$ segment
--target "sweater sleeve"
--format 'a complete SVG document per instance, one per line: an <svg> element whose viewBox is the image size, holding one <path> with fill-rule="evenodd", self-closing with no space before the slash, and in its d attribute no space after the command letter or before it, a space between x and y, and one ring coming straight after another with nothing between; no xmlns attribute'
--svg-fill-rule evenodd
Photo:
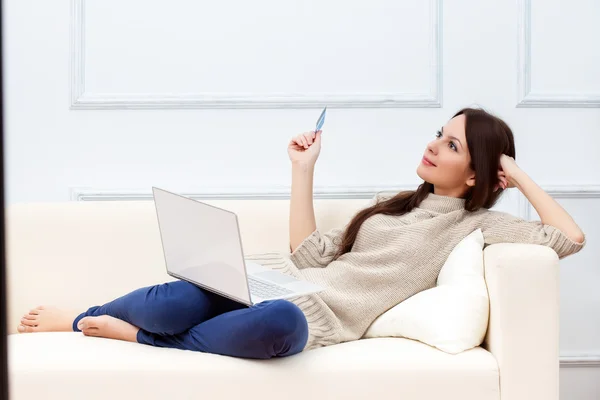
<svg viewBox="0 0 600 400"><path fill-rule="evenodd" d="M317 229L302 241L298 247L291 253L290 258L295 265L299 269L314 267L326 267L333 259L339 247L343 233L343 229L338 228L322 233Z"/></svg>
<svg viewBox="0 0 600 400"><path fill-rule="evenodd" d="M540 221L529 221L504 212L494 212L494 216L487 221L486 225L482 230L484 240L486 244L502 243L525 243L542 245L550 247L556 252L560 259L572 254L579 252L586 244L586 240L585 235L582 243L575 242L558 229L548 224L544 224Z"/></svg>

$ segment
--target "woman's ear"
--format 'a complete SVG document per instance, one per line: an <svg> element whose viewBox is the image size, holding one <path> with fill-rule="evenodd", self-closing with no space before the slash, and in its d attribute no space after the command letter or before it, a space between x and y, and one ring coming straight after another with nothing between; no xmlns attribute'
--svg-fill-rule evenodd
<svg viewBox="0 0 600 400"><path fill-rule="evenodd" d="M475 186L476 181L475 180L475 175L473 174L467 179L466 184L471 187Z"/></svg>

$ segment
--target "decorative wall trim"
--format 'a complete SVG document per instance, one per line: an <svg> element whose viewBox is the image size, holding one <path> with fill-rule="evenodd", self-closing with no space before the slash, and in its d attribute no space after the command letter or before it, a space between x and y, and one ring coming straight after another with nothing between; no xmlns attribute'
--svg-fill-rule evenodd
<svg viewBox="0 0 600 400"><path fill-rule="evenodd" d="M549 186L543 186L544 191L545 191L554 198L566 198L570 199L575 198L600 198L600 185L564 185L560 186L556 185L552 186L548 185ZM519 216L524 219L529 220L532 218L532 206L523 193L519 192L518 196L519 208Z"/></svg>
<svg viewBox="0 0 600 400"><path fill-rule="evenodd" d="M569 355L561 356L560 359L560 368L600 368L600 354L595 355L579 355L573 356Z"/></svg>
<svg viewBox="0 0 600 400"><path fill-rule="evenodd" d="M71 63L71 109L171 109L224 108L239 109L246 108L265 109L312 108L328 106L328 108L441 108L442 98L442 13L441 0L429 0L431 8L430 26L431 32L431 88L429 93L419 94L391 93L358 93L342 96L332 93L325 93L309 96L278 94L262 96L251 96L233 93L225 94L196 93L192 94L148 93L90 93L85 90L85 0L72 0Z"/></svg>
<svg viewBox="0 0 600 400"><path fill-rule="evenodd" d="M291 187L287 186L266 186L264 187L248 187L206 188L196 191L178 191L167 188L164 189L174 191L188 197L196 199L258 200L268 200L289 199ZM401 185L351 186L340 186L314 187L313 192L314 199L370 199L378 192L397 192L403 190L414 190L418 187L418 183ZM151 190L101 190L89 188L70 188L70 197L71 201L123 201L152 200Z"/></svg>
<svg viewBox="0 0 600 400"><path fill-rule="evenodd" d="M84 39L85 35L85 0L73 0L71 12L71 66L71 107L77 103L79 99L83 97L85 92L85 43Z"/></svg>
<svg viewBox="0 0 600 400"><path fill-rule="evenodd" d="M518 16L518 98L517 107L523 108L530 107L550 107L583 108L600 107L600 93L591 94L589 95L573 93L540 93L532 92L531 87L531 0L518 0L519 7Z"/></svg>
<svg viewBox="0 0 600 400"><path fill-rule="evenodd" d="M290 185L278 185L280 186L224 187L208 187L195 191L181 191L177 193L199 199L230 199L234 200L247 199L289 199ZM313 191L314 198L349 199L371 198L375 193L382 192L394 193L403 190L415 190L421 182L412 184L360 186L316 186ZM152 199L151 189L146 190L78 188L70 188L70 200L75 201L114 201L147 200ZM553 185L543 186L544 190L554 198L600 198L600 185ZM520 191L517 199L518 203L519 217L526 219L531 219L531 205L525 196Z"/></svg>

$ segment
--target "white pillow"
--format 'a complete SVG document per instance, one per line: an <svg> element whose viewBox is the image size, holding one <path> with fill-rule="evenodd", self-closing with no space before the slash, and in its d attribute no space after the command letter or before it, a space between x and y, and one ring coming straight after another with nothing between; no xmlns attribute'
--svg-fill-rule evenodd
<svg viewBox="0 0 600 400"><path fill-rule="evenodd" d="M458 243L449 256L439 274L436 287L418 293L392 308L377 318L371 325L363 337L367 338L382 337L404 337L422 342L448 353L455 354L478 346L483 342L487 329L489 313L489 299L483 271L483 251L484 241L481 229L477 229Z"/></svg>

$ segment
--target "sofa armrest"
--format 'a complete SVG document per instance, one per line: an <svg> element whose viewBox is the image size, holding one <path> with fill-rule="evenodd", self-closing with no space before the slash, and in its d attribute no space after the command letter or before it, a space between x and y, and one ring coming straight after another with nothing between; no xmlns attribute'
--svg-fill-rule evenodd
<svg viewBox="0 0 600 400"><path fill-rule="evenodd" d="M490 301L490 317L484 346L497 358L500 374L501 400L559 400L559 260L555 251L546 246L520 243L501 243L488 246L484 251L484 263L485 275Z"/></svg>

